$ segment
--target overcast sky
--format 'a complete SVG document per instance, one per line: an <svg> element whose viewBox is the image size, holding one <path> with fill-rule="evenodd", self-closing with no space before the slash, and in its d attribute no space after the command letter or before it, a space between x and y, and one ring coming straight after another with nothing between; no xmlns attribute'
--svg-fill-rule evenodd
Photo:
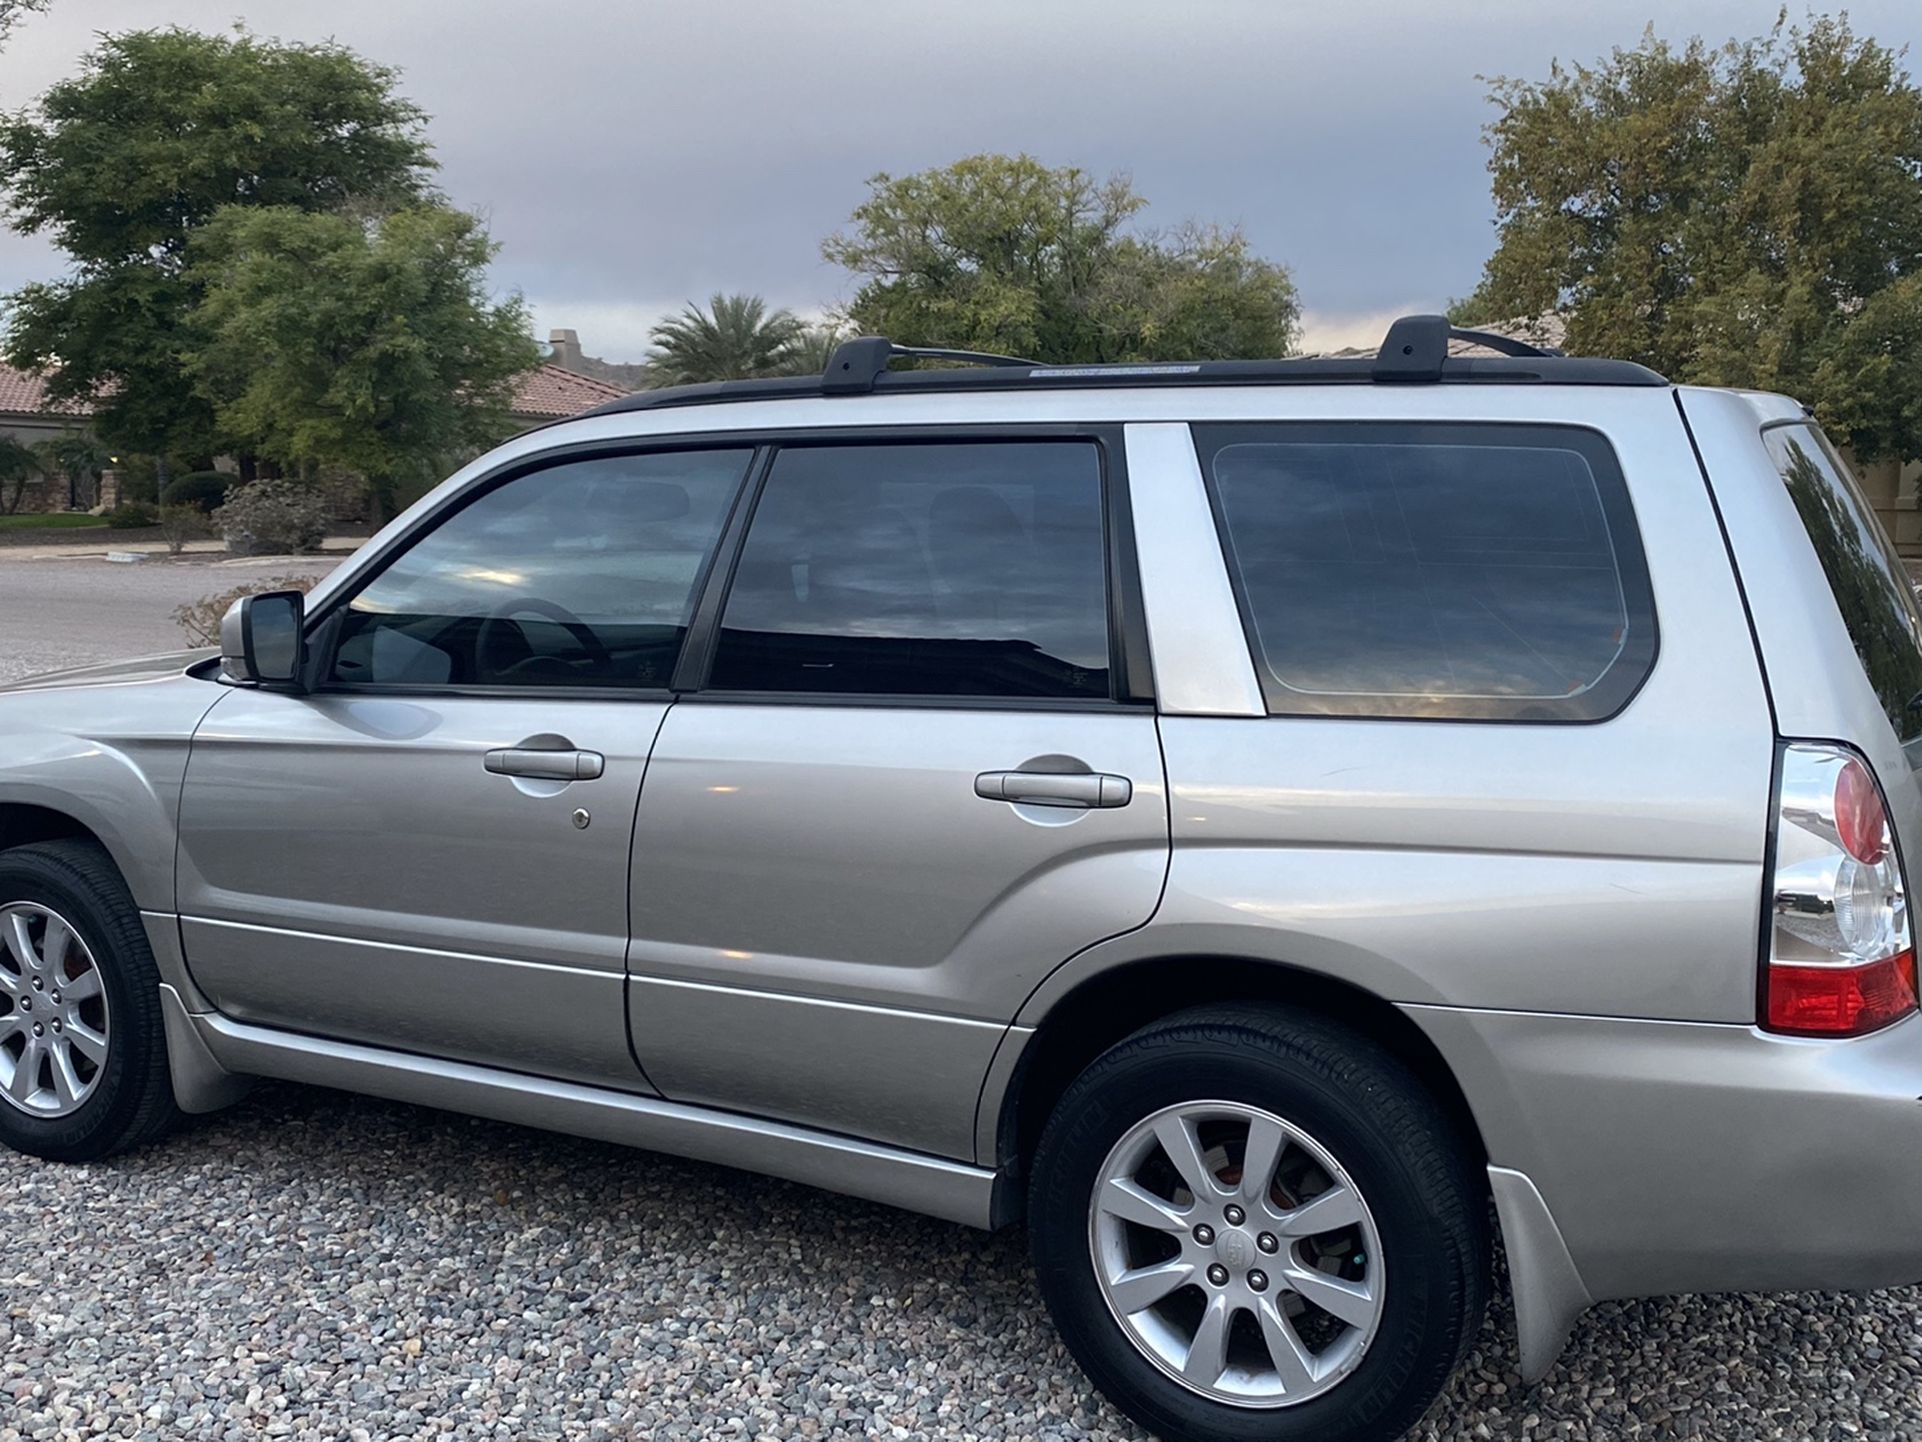
<svg viewBox="0 0 1922 1442"><path fill-rule="evenodd" d="M428 112L444 188L455 202L484 214L501 246L496 279L528 296L539 332L573 326L591 355L639 360L653 320L717 289L751 290L809 312L848 298L849 277L819 259L819 240L844 222L874 171L909 172L982 151L1027 151L1051 164L1131 173L1152 225L1188 218L1242 223L1259 252L1290 265L1303 296L1309 348L1375 341L1390 315L1438 306L1472 288L1493 236L1481 129L1491 115L1479 75L1544 76L1552 58L1590 60L1638 40L1656 0L1348 0L419 0L54 0L51 13L25 20L0 60L0 102L12 108L72 71L98 32L174 23L213 30L242 20L259 35L341 42L402 71L402 89ZM1773 21L1777 0L1692 0L1660 6L1656 29L1669 37L1757 35ZM1848 8L1857 29L1898 47L1922 41L1922 5L1912 0L1858 0ZM62 258L38 240L0 234L0 289L59 273Z"/></svg>

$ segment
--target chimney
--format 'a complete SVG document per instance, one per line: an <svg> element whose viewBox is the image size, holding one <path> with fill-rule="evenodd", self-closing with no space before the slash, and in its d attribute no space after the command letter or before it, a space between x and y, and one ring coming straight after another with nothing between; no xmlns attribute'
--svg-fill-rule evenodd
<svg viewBox="0 0 1922 1442"><path fill-rule="evenodd" d="M565 369L579 373L583 371L584 356L577 332L572 329L551 329L550 334L551 363Z"/></svg>

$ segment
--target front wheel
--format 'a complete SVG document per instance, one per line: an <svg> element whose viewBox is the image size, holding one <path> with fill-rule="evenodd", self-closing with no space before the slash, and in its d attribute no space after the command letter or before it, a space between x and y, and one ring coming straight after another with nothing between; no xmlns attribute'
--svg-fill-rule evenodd
<svg viewBox="0 0 1922 1442"><path fill-rule="evenodd" d="M156 969L139 914L109 856L93 843L62 839L0 851L0 1142L18 1151L57 1161L92 1161L157 1135L177 1116L169 1081Z"/></svg>
<svg viewBox="0 0 1922 1442"><path fill-rule="evenodd" d="M1191 1011L1137 1033L1096 1060L1059 1101L1034 1157L1028 1212L1040 1287L1071 1351L1100 1388L1134 1419L1177 1442L1308 1439L1341 1442L1396 1438L1419 1418L1465 1353L1482 1317L1490 1258L1480 1180L1447 1120L1403 1066L1361 1037L1318 1018L1251 1006Z"/></svg>

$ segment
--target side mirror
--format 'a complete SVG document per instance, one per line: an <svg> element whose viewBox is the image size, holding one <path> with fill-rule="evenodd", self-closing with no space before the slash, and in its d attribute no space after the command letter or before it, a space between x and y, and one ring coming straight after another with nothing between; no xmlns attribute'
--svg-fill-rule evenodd
<svg viewBox="0 0 1922 1442"><path fill-rule="evenodd" d="M283 688L299 685L303 645L304 596L299 591L279 591L246 596L235 602L221 621L222 675L237 683Z"/></svg>

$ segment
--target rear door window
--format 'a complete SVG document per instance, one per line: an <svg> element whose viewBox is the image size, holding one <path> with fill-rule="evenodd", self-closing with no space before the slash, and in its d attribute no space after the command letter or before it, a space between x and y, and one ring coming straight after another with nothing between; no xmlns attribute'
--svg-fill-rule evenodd
<svg viewBox="0 0 1922 1442"><path fill-rule="evenodd" d="M1106 701L1111 695L1101 452L1093 442L1062 441L793 446L778 451L752 516L725 605L709 685L725 691Z"/></svg>
<svg viewBox="0 0 1922 1442"><path fill-rule="evenodd" d="M1846 466L1815 425L1793 422L1764 430L1765 440L1821 564L1863 670L1904 746L1922 737L1922 619L1905 567Z"/></svg>
<svg viewBox="0 0 1922 1442"><path fill-rule="evenodd" d="M1270 712L1280 714L1580 722L1606 719L1625 706L1652 667L1657 641L1652 595L1626 489L1612 450L1599 434L1581 428L1498 424L1274 424L1194 428L1232 576Z"/></svg>

